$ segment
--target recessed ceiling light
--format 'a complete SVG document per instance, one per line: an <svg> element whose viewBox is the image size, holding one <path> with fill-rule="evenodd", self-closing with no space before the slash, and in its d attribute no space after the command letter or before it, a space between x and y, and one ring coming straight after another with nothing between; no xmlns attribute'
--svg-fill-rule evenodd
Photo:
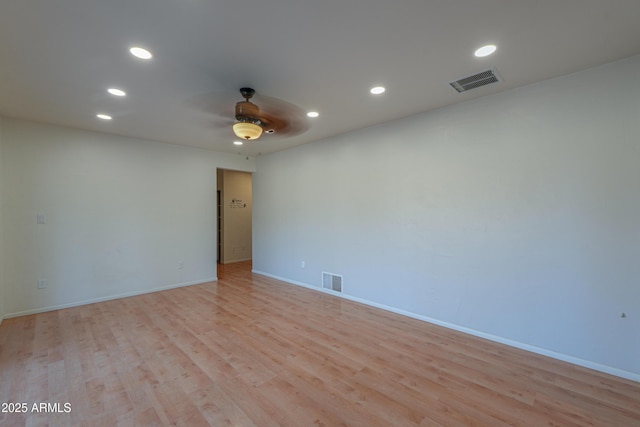
<svg viewBox="0 0 640 427"><path fill-rule="evenodd" d="M120 89L114 88L110 88L106 91L108 91L108 93L112 94L112 95L121 97L126 96L126 92Z"/></svg>
<svg viewBox="0 0 640 427"><path fill-rule="evenodd" d="M131 47L130 49L130 53L135 56L141 59L151 59L153 55L152 56L151 52L143 48L139 47Z"/></svg>
<svg viewBox="0 0 640 427"><path fill-rule="evenodd" d="M240 146L243 145L243 142L239 141L234 141L234 145Z"/></svg>
<svg viewBox="0 0 640 427"><path fill-rule="evenodd" d="M386 91L385 87L381 86L377 86L372 88L371 87L370 92L371 94L378 95L383 93Z"/></svg>
<svg viewBox="0 0 640 427"><path fill-rule="evenodd" d="M485 45L476 50L474 54L475 54L476 57L484 57L488 56L492 54L497 50L497 46L493 45Z"/></svg>
<svg viewBox="0 0 640 427"><path fill-rule="evenodd" d="M97 114L96 117L103 120L112 120L112 117L106 114L104 114L100 113L102 114Z"/></svg>
<svg viewBox="0 0 640 427"><path fill-rule="evenodd" d="M319 113L315 111L311 111L307 113L307 116L311 118L315 118L319 116Z"/></svg>

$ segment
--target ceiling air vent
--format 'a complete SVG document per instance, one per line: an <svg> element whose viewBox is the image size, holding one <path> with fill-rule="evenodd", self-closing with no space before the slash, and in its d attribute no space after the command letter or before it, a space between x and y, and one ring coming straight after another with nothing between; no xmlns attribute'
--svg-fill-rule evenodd
<svg viewBox="0 0 640 427"><path fill-rule="evenodd" d="M489 70L481 72L471 76L466 77L450 83L450 84L456 91L460 93L468 91L472 89L502 81L501 77L500 77L495 68Z"/></svg>

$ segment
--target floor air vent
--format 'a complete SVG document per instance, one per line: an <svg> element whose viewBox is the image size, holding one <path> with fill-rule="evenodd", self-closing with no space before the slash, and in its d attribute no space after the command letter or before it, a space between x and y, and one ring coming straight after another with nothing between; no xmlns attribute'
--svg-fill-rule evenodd
<svg viewBox="0 0 640 427"><path fill-rule="evenodd" d="M322 288L327 289L337 292L342 292L342 276L330 273L324 272L322 274Z"/></svg>
<svg viewBox="0 0 640 427"><path fill-rule="evenodd" d="M498 71L494 68L489 70L481 72L477 74L463 78L459 80L449 83L454 89L460 93L479 87L499 82L502 80L497 72Z"/></svg>

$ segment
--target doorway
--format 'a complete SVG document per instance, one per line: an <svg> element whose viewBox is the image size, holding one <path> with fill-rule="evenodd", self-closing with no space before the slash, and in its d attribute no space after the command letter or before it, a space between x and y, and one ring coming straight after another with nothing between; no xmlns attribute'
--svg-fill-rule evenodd
<svg viewBox="0 0 640 427"><path fill-rule="evenodd" d="M252 257L252 173L224 169L217 169L217 263L226 264L238 262L251 261Z"/></svg>

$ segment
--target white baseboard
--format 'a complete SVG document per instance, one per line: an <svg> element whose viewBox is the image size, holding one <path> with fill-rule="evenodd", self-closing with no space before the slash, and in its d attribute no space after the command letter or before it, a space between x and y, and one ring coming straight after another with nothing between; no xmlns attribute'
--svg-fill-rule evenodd
<svg viewBox="0 0 640 427"><path fill-rule="evenodd" d="M583 359L545 349L475 330L406 311L393 307L360 298L314 286L257 270L252 270L253 273L265 276L291 284L311 289L353 301L426 322L461 332L520 349L591 369L608 374L633 381L640 382L640 374L623 370Z"/></svg>
<svg viewBox="0 0 640 427"><path fill-rule="evenodd" d="M162 291L177 288L201 284L218 280L218 277L213 277L190 282L175 284L139 291L109 296L86 300L78 301L70 303L53 306L49 306L35 309L20 311L20 312L5 314L2 318L10 318L34 314L57 310L101 302L123 298Z"/></svg>

